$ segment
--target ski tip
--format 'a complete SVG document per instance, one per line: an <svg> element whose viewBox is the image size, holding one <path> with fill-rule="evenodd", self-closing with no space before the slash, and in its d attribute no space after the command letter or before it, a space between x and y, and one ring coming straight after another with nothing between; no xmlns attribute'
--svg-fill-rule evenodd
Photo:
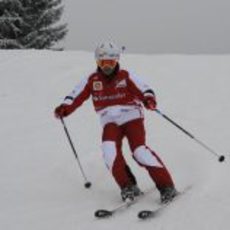
<svg viewBox="0 0 230 230"><path fill-rule="evenodd" d="M144 211L140 211L138 214L138 218L143 220L147 219L151 217L153 217L154 213L153 211L147 210L142 210Z"/></svg>
<svg viewBox="0 0 230 230"><path fill-rule="evenodd" d="M219 156L218 160L220 161L218 162L223 162L225 160L225 156L224 155L220 155L222 156Z"/></svg>
<svg viewBox="0 0 230 230"><path fill-rule="evenodd" d="M100 218L107 218L111 216L112 216L113 213L111 211L107 210L97 210L94 214L95 217Z"/></svg>

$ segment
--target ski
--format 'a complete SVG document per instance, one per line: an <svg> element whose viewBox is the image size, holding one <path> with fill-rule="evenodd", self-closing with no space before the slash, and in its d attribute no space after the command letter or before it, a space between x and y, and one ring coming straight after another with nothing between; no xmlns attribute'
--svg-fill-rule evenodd
<svg viewBox="0 0 230 230"><path fill-rule="evenodd" d="M162 210L163 212L163 209L171 203L174 201L170 201L172 202L169 202L165 204L163 204L159 207L153 210L143 210L139 211L138 216L138 218L144 220L152 218L157 216L157 214L161 212Z"/></svg>
<svg viewBox="0 0 230 230"><path fill-rule="evenodd" d="M123 209L125 209L129 207L137 202L137 199L133 200L130 200L123 203L122 203L116 207L109 210L107 209L100 209L96 211L95 212L95 217L100 218L105 218L110 217L119 211Z"/></svg>
<svg viewBox="0 0 230 230"><path fill-rule="evenodd" d="M138 218L143 220L150 219L155 217L159 214L167 207L176 201L183 195L191 188L191 186L187 186L189 187L186 187L183 191L178 193L178 194L172 201L162 204L157 208L150 210L143 210L139 211L137 217L138 215Z"/></svg>
<svg viewBox="0 0 230 230"><path fill-rule="evenodd" d="M152 192L155 189L153 188L148 190L147 190L143 192L143 194L137 197L133 200L127 200L127 201L122 203L115 207L110 209L99 209L95 211L94 216L100 219L107 218L113 216L114 214L119 212L123 210L123 211L127 209L131 206L135 204L144 197L148 194Z"/></svg>

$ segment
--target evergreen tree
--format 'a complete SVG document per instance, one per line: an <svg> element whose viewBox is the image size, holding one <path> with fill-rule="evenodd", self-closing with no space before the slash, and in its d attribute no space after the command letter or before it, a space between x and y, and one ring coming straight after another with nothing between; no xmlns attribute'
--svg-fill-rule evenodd
<svg viewBox="0 0 230 230"><path fill-rule="evenodd" d="M22 19L21 16L23 12L23 9L20 0L4 0L0 2L0 48L23 48L23 47L17 39L18 35L19 37L22 32L19 26Z"/></svg>
<svg viewBox="0 0 230 230"><path fill-rule="evenodd" d="M28 49L32 48L39 49L45 49L53 47L56 43L64 38L67 32L67 24L57 25L57 23L61 18L63 11L63 7L61 4L62 0L4 0L0 2L0 48L9 48Z"/></svg>

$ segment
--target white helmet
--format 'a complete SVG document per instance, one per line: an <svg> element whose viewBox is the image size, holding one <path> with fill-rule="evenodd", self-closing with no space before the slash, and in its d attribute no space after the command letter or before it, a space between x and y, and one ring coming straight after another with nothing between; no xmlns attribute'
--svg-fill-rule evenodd
<svg viewBox="0 0 230 230"><path fill-rule="evenodd" d="M95 51L95 57L96 61L103 60L116 60L118 61L120 57L121 50L112 42L108 41L104 42L103 42L98 45Z"/></svg>

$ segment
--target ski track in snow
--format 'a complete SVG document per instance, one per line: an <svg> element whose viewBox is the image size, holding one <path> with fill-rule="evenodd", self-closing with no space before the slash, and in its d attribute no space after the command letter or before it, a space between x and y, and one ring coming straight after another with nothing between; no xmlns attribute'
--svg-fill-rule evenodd
<svg viewBox="0 0 230 230"><path fill-rule="evenodd" d="M230 126L229 119L230 115L229 92L230 78L230 56L162 55L124 55L121 60L121 66L129 69L144 77L147 82L152 85L157 95L159 108L170 117L221 154L226 154L226 162L220 164L216 158L155 113L146 111L147 142L162 158L172 174L178 189L183 190L187 185L192 185L192 189L155 219L143 222L135 218L140 209L151 209L158 205L159 195L156 190L128 210L117 214L111 218L98 221L94 216L94 210L113 207L120 203L120 193L104 164L100 148L100 126L98 117L94 112L90 100L70 117L65 120L86 173L92 184L92 189L85 189L79 169L69 145L60 122L53 117L53 110L74 87L84 75L94 70L95 66L92 53L72 51L65 52L39 51L30 50L28 51L0 51L0 102L1 106L0 153L0 229L5 230L89 230L93 229L104 230L126 229L128 227L133 230L145 229L166 230L228 230L230 223L230 179L229 148ZM124 147L125 156L132 168L142 189L154 187L146 172L133 161L126 141Z"/></svg>

